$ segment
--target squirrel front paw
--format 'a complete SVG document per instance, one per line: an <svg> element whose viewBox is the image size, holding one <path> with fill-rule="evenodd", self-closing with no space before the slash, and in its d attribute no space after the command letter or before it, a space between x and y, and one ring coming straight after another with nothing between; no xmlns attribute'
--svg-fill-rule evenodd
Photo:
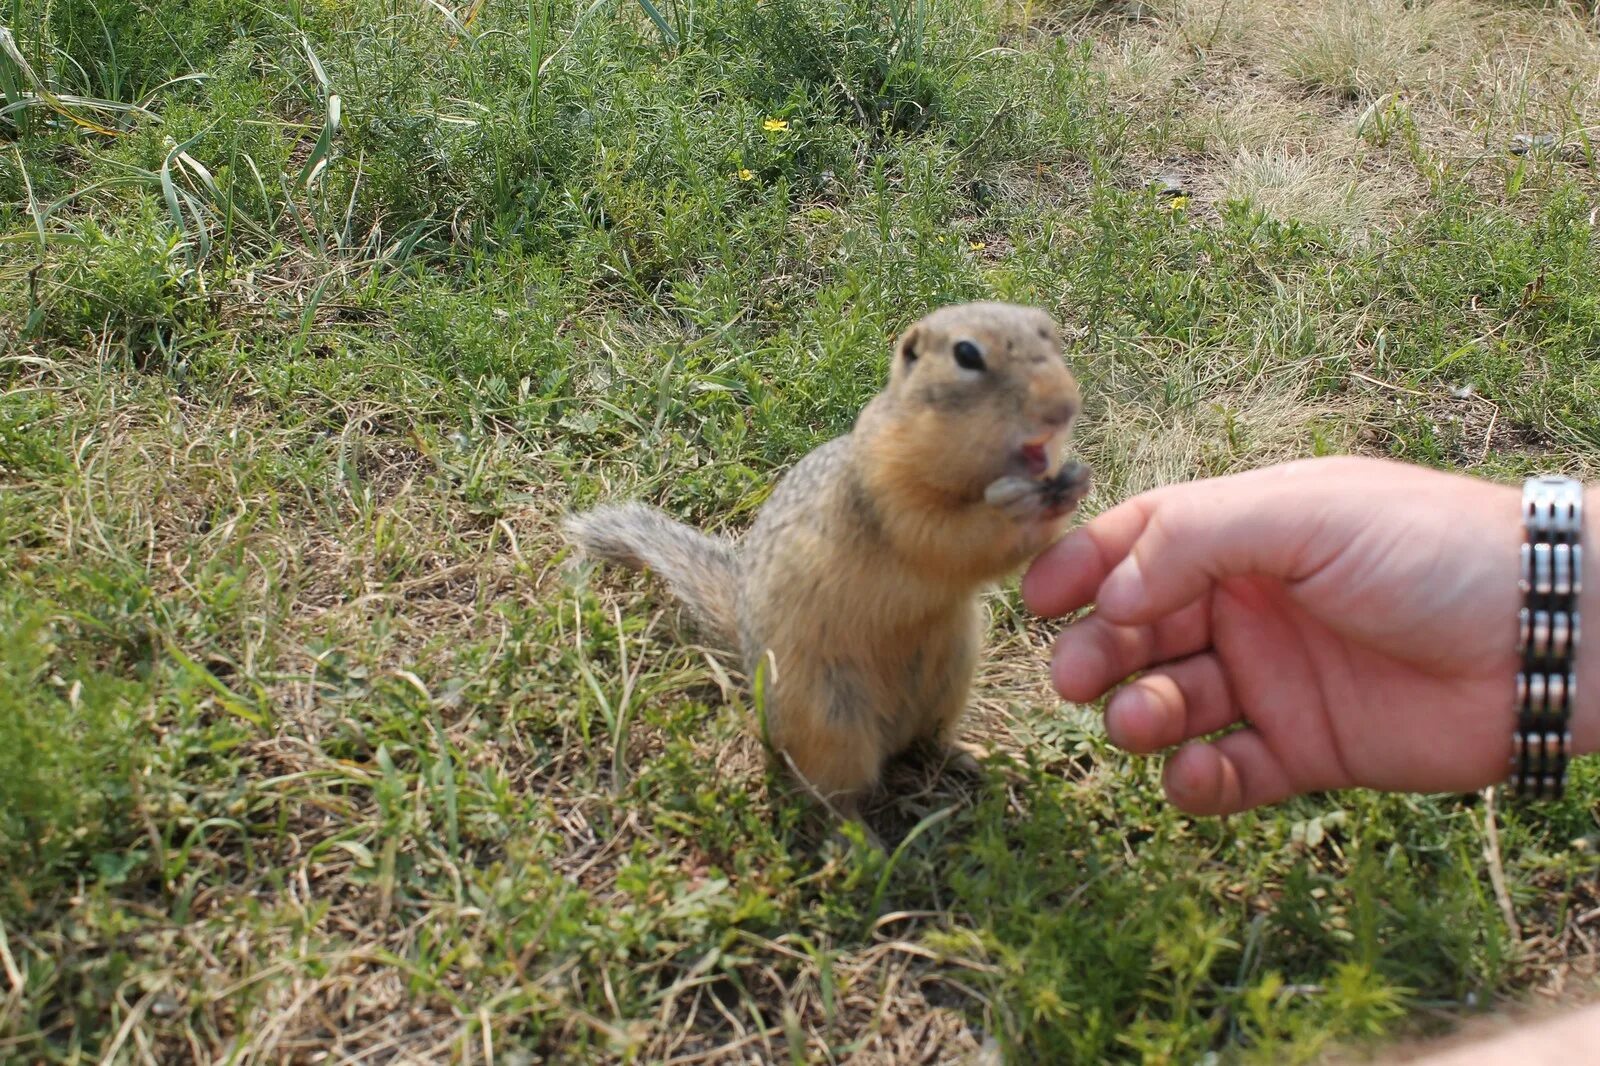
<svg viewBox="0 0 1600 1066"><path fill-rule="evenodd" d="M1063 465L1054 476L1036 479L1014 476L1002 477L991 483L985 490L985 501L1021 519L1052 518L1069 513L1087 494L1092 482L1091 470L1085 463L1074 460Z"/></svg>

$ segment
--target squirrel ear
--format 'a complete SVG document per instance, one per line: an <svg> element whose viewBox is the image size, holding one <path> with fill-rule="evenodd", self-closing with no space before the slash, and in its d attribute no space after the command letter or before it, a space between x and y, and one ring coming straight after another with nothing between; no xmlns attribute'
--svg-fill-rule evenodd
<svg viewBox="0 0 1600 1066"><path fill-rule="evenodd" d="M900 336L896 349L897 358L907 366L916 362L919 356L917 346L921 341L919 324L914 324Z"/></svg>

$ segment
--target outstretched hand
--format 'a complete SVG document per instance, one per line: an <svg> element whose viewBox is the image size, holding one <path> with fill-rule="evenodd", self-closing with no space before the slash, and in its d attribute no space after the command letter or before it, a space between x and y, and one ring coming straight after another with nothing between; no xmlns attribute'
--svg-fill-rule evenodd
<svg viewBox="0 0 1600 1066"><path fill-rule="evenodd" d="M1504 778L1511 749L1520 531L1520 494L1514 488L1391 462L1344 458L1307 461L1159 489L1114 507L1065 537L1037 559L1022 581L1027 606L1045 616L1061 616L1095 602L1096 610L1061 633L1052 666L1055 687L1068 700L1092 701L1135 674L1107 703L1106 726L1111 741L1134 753L1151 753L1184 744L1165 766L1164 786L1174 804L1194 814L1227 814L1306 792L1359 786L1420 792L1473 790ZM1600 723L1574 715L1576 750L1593 750Z"/></svg>

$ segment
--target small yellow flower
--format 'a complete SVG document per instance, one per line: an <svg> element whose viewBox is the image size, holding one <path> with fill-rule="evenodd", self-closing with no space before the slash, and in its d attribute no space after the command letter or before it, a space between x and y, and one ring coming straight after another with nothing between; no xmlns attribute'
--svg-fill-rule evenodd
<svg viewBox="0 0 1600 1066"><path fill-rule="evenodd" d="M770 132L779 132L788 130L790 125L787 120L772 118L768 118L763 123L763 130Z"/></svg>
<svg viewBox="0 0 1600 1066"><path fill-rule="evenodd" d="M1183 195L1179 195L1165 202L1165 209L1169 211L1175 212L1183 210L1189 204L1190 197Z"/></svg>
<svg viewBox="0 0 1600 1066"><path fill-rule="evenodd" d="M986 247L986 243L981 241L971 241L968 244L968 249L975 252L984 250Z"/></svg>
<svg viewBox="0 0 1600 1066"><path fill-rule="evenodd" d="M934 240L938 243L943 244L947 242L947 238L943 235L936 235Z"/></svg>
<svg viewBox="0 0 1600 1066"><path fill-rule="evenodd" d="M755 176L753 172L746 168L742 168L737 171L737 176L740 181L751 181Z"/></svg>

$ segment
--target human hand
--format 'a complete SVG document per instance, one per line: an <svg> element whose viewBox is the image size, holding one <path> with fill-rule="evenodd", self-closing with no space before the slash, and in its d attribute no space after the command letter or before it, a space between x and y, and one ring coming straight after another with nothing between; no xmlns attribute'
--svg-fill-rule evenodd
<svg viewBox="0 0 1600 1066"><path fill-rule="evenodd" d="M1137 672L1107 703L1106 726L1111 741L1134 753L1152 753L1243 724L1223 737L1184 745L1165 765L1164 786L1174 804L1194 814L1230 814L1305 792L1359 787L1422 792L1472 790L1504 779L1511 750L1521 528L1519 489L1387 461L1341 458L1303 461L1240 475L1171 486L1131 499L1070 533L1036 560L1023 579L1024 600L1036 613L1058 617L1095 601L1096 610L1061 633L1052 664L1054 685L1067 700L1091 701ZM1593 654L1580 660L1572 729L1579 753L1600 747ZM1599 498L1591 491L1586 515L1591 531Z"/></svg>

